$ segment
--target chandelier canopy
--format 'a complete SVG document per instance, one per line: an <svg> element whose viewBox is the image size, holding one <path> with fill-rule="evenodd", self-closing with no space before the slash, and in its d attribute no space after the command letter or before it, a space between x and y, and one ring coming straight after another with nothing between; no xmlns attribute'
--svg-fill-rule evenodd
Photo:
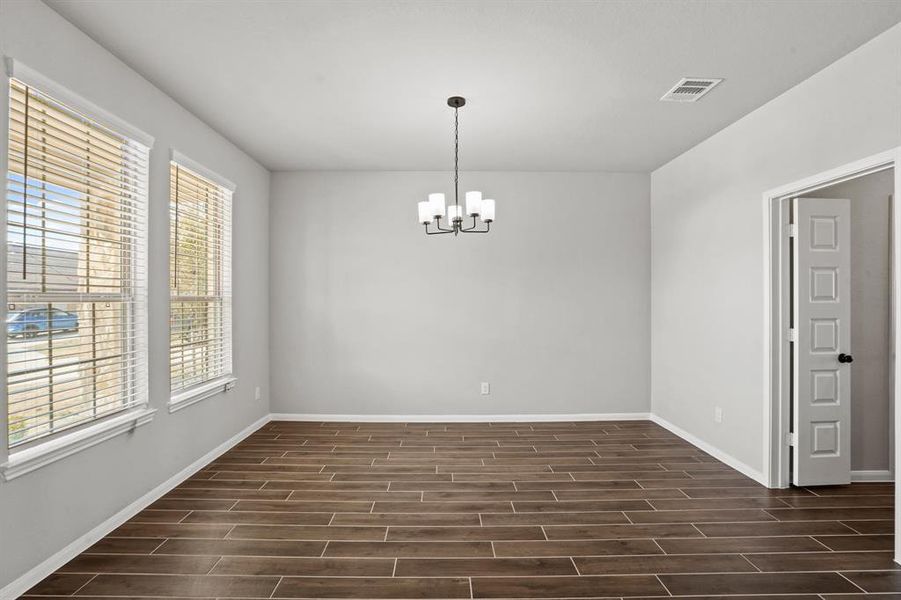
<svg viewBox="0 0 901 600"><path fill-rule="evenodd" d="M445 208L445 193L429 193L427 201L418 202L419 222L424 225L427 235L470 233L488 233L495 216L495 201L491 199L483 199L481 191L468 191L465 195L465 205L466 215L472 218L472 225L464 226L463 208L459 200L459 123L458 114L459 108L465 105L465 97L454 96L447 99L447 104L454 109L454 203ZM479 229L478 218L484 223L484 229ZM446 218L446 225L442 227L442 218ZM434 230L429 229L434 220Z"/></svg>

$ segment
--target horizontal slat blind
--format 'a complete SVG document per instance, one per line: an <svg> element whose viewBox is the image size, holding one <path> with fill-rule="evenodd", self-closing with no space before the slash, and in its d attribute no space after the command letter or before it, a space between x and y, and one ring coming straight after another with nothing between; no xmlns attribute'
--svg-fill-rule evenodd
<svg viewBox="0 0 901 600"><path fill-rule="evenodd" d="M176 394L232 374L231 297L231 191L173 161L170 166L170 377L172 394Z"/></svg>
<svg viewBox="0 0 901 600"><path fill-rule="evenodd" d="M95 122L17 80L10 79L9 146L7 184L7 390L10 448L147 403L146 313L146 228L148 148Z"/></svg>

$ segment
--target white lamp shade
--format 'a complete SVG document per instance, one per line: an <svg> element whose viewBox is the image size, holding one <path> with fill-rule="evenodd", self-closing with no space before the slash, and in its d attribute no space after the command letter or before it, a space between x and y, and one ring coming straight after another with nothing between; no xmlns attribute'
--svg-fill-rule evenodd
<svg viewBox="0 0 901 600"><path fill-rule="evenodd" d="M481 201L481 211L480 213L482 221L487 222L494 221L495 217L495 200L491 199L486 199Z"/></svg>
<svg viewBox="0 0 901 600"><path fill-rule="evenodd" d="M431 222L433 218L433 214L432 207L431 203L427 201L423 201L418 203L418 208L419 222L423 224L427 224Z"/></svg>
<svg viewBox="0 0 901 600"><path fill-rule="evenodd" d="M482 193L479 191L468 191L465 195L466 214L469 216L479 215L481 211L482 197Z"/></svg>
<svg viewBox="0 0 901 600"><path fill-rule="evenodd" d="M452 222L455 220L462 220L462 207L458 205L454 204L447 207L447 214L448 222Z"/></svg>
<svg viewBox="0 0 901 600"><path fill-rule="evenodd" d="M432 208L432 216L437 217L443 217L445 213L445 195L442 193L432 193L428 195L428 200Z"/></svg>

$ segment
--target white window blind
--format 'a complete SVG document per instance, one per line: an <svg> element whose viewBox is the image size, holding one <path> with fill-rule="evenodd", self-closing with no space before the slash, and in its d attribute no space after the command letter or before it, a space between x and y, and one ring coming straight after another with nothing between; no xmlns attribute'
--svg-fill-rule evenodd
<svg viewBox="0 0 901 600"><path fill-rule="evenodd" d="M170 379L172 396L190 393L208 383L230 376L232 372L231 255L231 213L232 191L176 161L170 163Z"/></svg>
<svg viewBox="0 0 901 600"><path fill-rule="evenodd" d="M6 307L8 438L11 448L147 403L146 300L146 221L149 148L69 108L40 91L17 80L10 79L9 142L7 185L7 303Z"/></svg>

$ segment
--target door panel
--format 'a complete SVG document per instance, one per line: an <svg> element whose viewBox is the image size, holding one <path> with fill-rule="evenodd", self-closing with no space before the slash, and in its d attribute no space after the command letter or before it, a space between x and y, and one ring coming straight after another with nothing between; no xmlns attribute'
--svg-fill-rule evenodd
<svg viewBox="0 0 901 600"><path fill-rule="evenodd" d="M850 353L850 200L798 198L793 201L793 221L797 227L794 239L793 311L797 335L793 360L793 429L796 435L796 444L793 454L793 484L798 485L819 485L846 484L850 482L850 389L851 366L838 360L839 353Z"/></svg>

